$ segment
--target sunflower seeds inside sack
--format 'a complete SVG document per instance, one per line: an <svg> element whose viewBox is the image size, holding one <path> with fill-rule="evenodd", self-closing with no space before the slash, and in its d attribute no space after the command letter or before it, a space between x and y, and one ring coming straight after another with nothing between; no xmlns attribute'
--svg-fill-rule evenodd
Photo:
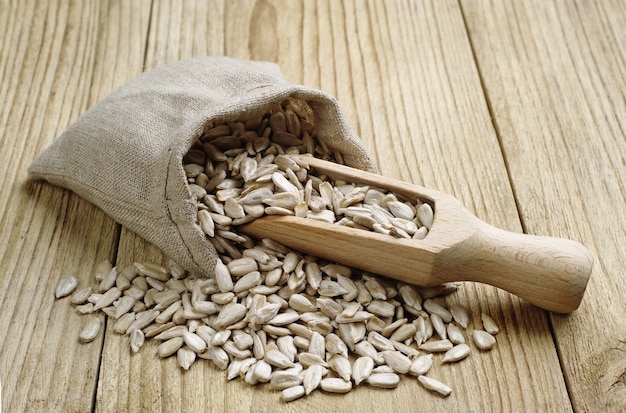
<svg viewBox="0 0 626 413"><path fill-rule="evenodd" d="M236 227L264 215L294 215L382 233L401 238L423 239L432 225L433 213L431 206L417 199L406 200L378 188L353 184L349 182L329 180L324 176L316 176L304 163L289 155L308 154L337 162L343 162L341 155L316 139L314 125L307 121L303 106L290 99L262 116L246 120L208 125L183 159L190 193L196 199L198 211L197 224L208 237L215 240L213 244L219 252L226 248L223 243L240 244L249 240L244 236L237 234Z"/></svg>

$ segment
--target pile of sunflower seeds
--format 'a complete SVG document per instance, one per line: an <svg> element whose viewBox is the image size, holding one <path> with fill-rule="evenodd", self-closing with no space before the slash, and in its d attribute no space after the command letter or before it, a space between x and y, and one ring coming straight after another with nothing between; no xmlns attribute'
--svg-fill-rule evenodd
<svg viewBox="0 0 626 413"><path fill-rule="evenodd" d="M90 314L78 339L86 343L97 338L101 325L98 310L112 319L114 332L128 335L132 351L139 351L147 338L161 341L157 351L161 357L176 356L181 367L188 370L197 359L210 359L217 368L225 370L229 380L240 379L251 385L267 383L271 389L281 391L281 399L289 402L319 389L326 392L345 393L362 384L382 388L396 388L402 375L415 376L424 387L447 397L453 389L427 374L434 362L455 363L469 356L473 346L483 352L495 346L498 326L490 316L481 314L483 330L470 330L470 316L465 306L446 304L445 296L458 288L455 283L432 288L418 288L294 251L269 239L255 240L237 232L237 226L267 214L291 214L367 229L405 238L423 238L432 224L433 212L429 205L417 200L404 200L376 188L362 187L344 182L330 182L323 176L316 176L290 154L305 153L342 163L341 155L316 139L311 118L298 102L287 101L254 120L209 125L183 160L190 190L198 205L198 224L219 253L215 278L203 279L187 273L170 259L165 265L138 262L119 269L107 261L98 265L93 286L78 289L77 278L70 276L60 279L55 293L58 298L68 296L80 314Z"/></svg>

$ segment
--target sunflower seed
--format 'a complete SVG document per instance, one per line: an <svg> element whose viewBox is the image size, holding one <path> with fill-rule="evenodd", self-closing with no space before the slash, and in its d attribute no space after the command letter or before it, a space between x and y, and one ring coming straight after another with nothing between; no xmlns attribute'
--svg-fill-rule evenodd
<svg viewBox="0 0 626 413"><path fill-rule="evenodd" d="M392 333L390 337L389 337L391 341L400 341L400 342L404 341L412 336L416 333L416 326L412 323L408 324L404 324L399 327Z"/></svg>
<svg viewBox="0 0 626 413"><path fill-rule="evenodd" d="M134 328L142 329L147 326L154 321L159 314L159 311L153 310L146 310L136 314L134 322L129 326L126 332L127 336Z"/></svg>
<svg viewBox="0 0 626 413"><path fill-rule="evenodd" d="M70 301L72 304L77 305L84 304L92 293L92 287L86 287L77 291L71 296Z"/></svg>
<svg viewBox="0 0 626 413"><path fill-rule="evenodd" d="M447 309L441 304L439 302L432 299L427 299L422 303L423 308L430 314L435 314L439 316L444 323L448 323L452 321L452 315L448 309Z"/></svg>
<svg viewBox="0 0 626 413"><path fill-rule="evenodd" d="M328 361L329 366L336 372L339 377L346 381L349 381L352 375L352 367L350 362L348 358L341 355L333 355Z"/></svg>
<svg viewBox="0 0 626 413"><path fill-rule="evenodd" d="M114 319L119 319L123 315L129 312L133 307L137 300L135 298L128 296L124 296L119 298L116 309L115 315Z"/></svg>
<svg viewBox="0 0 626 413"><path fill-rule="evenodd" d="M443 358L442 363L446 363L455 362L463 359L467 357L470 353L470 347L466 344L458 344L449 350L445 353Z"/></svg>
<svg viewBox="0 0 626 413"><path fill-rule="evenodd" d="M273 372L270 381L270 388L274 390L282 390L302 384L302 376L296 372L292 371L282 370L284 371L277 371Z"/></svg>
<svg viewBox="0 0 626 413"><path fill-rule="evenodd" d="M105 274L104 275L98 287L98 292L103 293L110 289L115 285L117 277L117 269L116 267L112 267L110 271Z"/></svg>
<svg viewBox="0 0 626 413"><path fill-rule="evenodd" d="M394 351L393 343L388 339L376 332L370 332L367 337L367 339L377 350L382 351Z"/></svg>
<svg viewBox="0 0 626 413"><path fill-rule="evenodd" d="M354 350L357 355L364 357L369 357L373 359L377 364L382 364L384 361L383 357L369 341L361 341L354 346Z"/></svg>
<svg viewBox="0 0 626 413"><path fill-rule="evenodd" d="M303 371L303 385L305 390L305 394L308 395L320 385L323 376L324 368L320 365L312 365Z"/></svg>
<svg viewBox="0 0 626 413"><path fill-rule="evenodd" d="M177 352L177 359L179 366L185 370L188 370L193 363L196 359L197 355L194 351L186 347L180 347Z"/></svg>
<svg viewBox="0 0 626 413"><path fill-rule="evenodd" d="M371 374L374 367L374 361L371 357L363 356L356 359L352 367L352 378L357 386L362 382L366 380Z"/></svg>
<svg viewBox="0 0 626 413"><path fill-rule="evenodd" d="M210 237L213 237L215 234L215 223L209 211L203 210L199 210L197 214L198 221L202 231Z"/></svg>
<svg viewBox="0 0 626 413"><path fill-rule="evenodd" d="M410 359L405 355L398 351L383 351L382 356L386 364L390 367L396 372L400 374L407 374L412 364Z"/></svg>
<svg viewBox="0 0 626 413"><path fill-rule="evenodd" d="M138 270L139 274L164 282L168 280L170 275L168 269L160 265L154 263L146 262L144 263L136 263L134 264Z"/></svg>
<svg viewBox="0 0 626 413"><path fill-rule="evenodd" d="M474 330L472 335L474 343L482 350L488 350L492 348L496 343L496 338L488 332L480 330Z"/></svg>
<svg viewBox="0 0 626 413"><path fill-rule="evenodd" d="M185 343L191 350L197 353L203 352L207 348L207 343L200 337L194 333L184 330L182 336Z"/></svg>
<svg viewBox="0 0 626 413"><path fill-rule="evenodd" d="M71 294L76 288L78 284L78 279L74 276L68 276L61 278L57 284L55 291L55 295L56 299L65 297Z"/></svg>
<svg viewBox="0 0 626 413"><path fill-rule="evenodd" d="M104 308L110 305L119 298L121 297L122 293L120 290L115 287L113 287L102 295L95 305L94 307L94 311Z"/></svg>
<svg viewBox="0 0 626 413"><path fill-rule="evenodd" d="M314 354L318 355L320 358L324 358L326 350L325 347L325 338L321 334L314 330L313 332L309 341L310 341L308 352Z"/></svg>
<svg viewBox="0 0 626 413"><path fill-rule="evenodd" d="M467 328L469 321L469 314L466 308L459 304L454 304L450 306L450 311L453 317L454 321L462 327Z"/></svg>
<svg viewBox="0 0 626 413"><path fill-rule="evenodd" d="M225 306L219 313L217 317L214 322L214 326L220 328L224 328L230 325L235 323L243 318L247 314L247 309L244 305L236 303L230 303Z"/></svg>
<svg viewBox="0 0 626 413"><path fill-rule="evenodd" d="M425 388L429 390L434 391L444 396L448 396L452 391L452 389L443 383L437 380L428 377L423 375L418 376L418 380Z"/></svg>
<svg viewBox="0 0 626 413"><path fill-rule="evenodd" d="M130 346L133 352L137 353L144 344L145 340L145 336L143 331L139 329L133 329L130 333Z"/></svg>
<svg viewBox="0 0 626 413"><path fill-rule="evenodd" d="M306 352L301 352L298 357L298 362L307 368L314 365L318 365L324 367L329 367L328 363L322 358L319 355Z"/></svg>
<svg viewBox="0 0 626 413"><path fill-rule="evenodd" d="M326 378L320 381L320 388L324 391L332 393L348 393L352 388L352 383L348 380L341 378Z"/></svg>
<svg viewBox="0 0 626 413"><path fill-rule="evenodd" d="M101 322L100 318L93 317L85 323L79 335L79 340L84 343L93 341L98 334L101 326Z"/></svg>
<svg viewBox="0 0 626 413"><path fill-rule="evenodd" d="M278 350L270 350L266 351L263 359L269 364L282 369L289 368L294 366L294 362L285 354Z"/></svg>
<svg viewBox="0 0 626 413"><path fill-rule="evenodd" d="M496 335L499 331L499 328L493 319L488 315L484 313L481 313L481 320L485 331L492 335Z"/></svg>
<svg viewBox="0 0 626 413"><path fill-rule="evenodd" d="M453 348L453 344L449 340L446 339L442 340L431 340L424 343L419 346L420 349L426 351L433 353L434 352L445 352Z"/></svg>
<svg viewBox="0 0 626 413"><path fill-rule="evenodd" d="M443 321L440 316L435 313L431 314L430 318L433 328L438 335L441 339L447 339L447 331L445 323Z"/></svg>
<svg viewBox="0 0 626 413"><path fill-rule="evenodd" d="M426 355L422 355L413 360L410 368L409 373L415 376L420 376L425 374L429 371L432 366L433 362L433 354L428 354Z"/></svg>
<svg viewBox="0 0 626 413"><path fill-rule="evenodd" d="M285 389L281 391L281 399L285 402L289 402L297 399L305 395L305 390L304 386L300 385L295 386L291 387Z"/></svg>
<svg viewBox="0 0 626 413"><path fill-rule="evenodd" d="M366 380L369 385L373 387L389 389L397 387L400 381L400 375L393 373L379 373L375 374L371 374Z"/></svg>
<svg viewBox="0 0 626 413"><path fill-rule="evenodd" d="M434 215L432 209L430 205L426 203L424 203L417 208L417 215L421 223L429 230L432 228Z"/></svg>

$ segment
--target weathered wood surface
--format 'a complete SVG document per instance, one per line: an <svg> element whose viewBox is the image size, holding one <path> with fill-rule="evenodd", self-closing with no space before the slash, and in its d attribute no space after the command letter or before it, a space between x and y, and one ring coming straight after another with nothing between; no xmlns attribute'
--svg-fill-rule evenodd
<svg viewBox="0 0 626 413"><path fill-rule="evenodd" d="M626 411L626 334L623 267L626 159L625 118L626 9L621 1L478 1L281 1L277 0L197 1L0 1L0 112L0 367L3 407L7 412L80 411L406 411L412 408L427 411ZM175 359L160 360L151 341L137 355L130 352L127 338L111 333L111 322L94 343L81 345L76 338L85 320L64 300L54 300L53 289L61 276L75 273L86 286L98 261L108 258L122 266L134 261L164 259L158 251L67 190L27 179L26 168L76 117L131 77L164 63L205 54L276 61L287 80L322 89L336 97L379 165L380 173L452 194L481 219L506 230L576 239L592 249L597 262L581 308L569 316L551 315L495 288L467 283L450 299L469 305L477 327L481 311L491 314L502 327L496 348L455 365L439 366L430 375L448 383L455 391L445 399L424 390L413 378L405 377L397 390L383 391L364 387L337 397L319 392L288 405L279 401L278 394L261 386L252 388L239 381L226 382L224 374L207 362L195 363L187 373L177 367Z"/></svg>

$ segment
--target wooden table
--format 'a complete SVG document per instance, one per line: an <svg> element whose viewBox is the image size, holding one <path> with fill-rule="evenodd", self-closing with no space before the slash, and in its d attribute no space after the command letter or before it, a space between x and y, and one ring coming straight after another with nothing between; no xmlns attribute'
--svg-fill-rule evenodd
<svg viewBox="0 0 626 413"><path fill-rule="evenodd" d="M287 411L613 412L626 410L626 278L624 273L626 180L626 3L620 0L573 1L563 0L311 1L249 0L207 1L148 0L124 1L1 0L0 9L0 129L0 363L3 406L6 412ZM91 344L80 344L77 338L83 320L66 301L54 301L53 289L61 275L76 274L87 285L97 262L108 258L119 264L163 258L154 248L69 191L27 179L26 167L78 116L125 81L160 64L207 54L278 62L287 80L314 87L335 95L384 174L453 194L481 219L507 230L570 238L586 244L595 256L595 267L581 308L569 315L552 315L492 287L465 283L452 299L470 306L476 324L480 312L490 313L502 327L495 350L432 371L454 389L447 399L426 391L412 378L405 376L396 391L363 387L342 396L317 393L289 404L281 403L277 393L237 381L226 382L224 374L209 363L195 363L187 373L178 368L174 358L159 360L152 342L135 355L128 350L128 338L111 333L111 325Z"/></svg>

